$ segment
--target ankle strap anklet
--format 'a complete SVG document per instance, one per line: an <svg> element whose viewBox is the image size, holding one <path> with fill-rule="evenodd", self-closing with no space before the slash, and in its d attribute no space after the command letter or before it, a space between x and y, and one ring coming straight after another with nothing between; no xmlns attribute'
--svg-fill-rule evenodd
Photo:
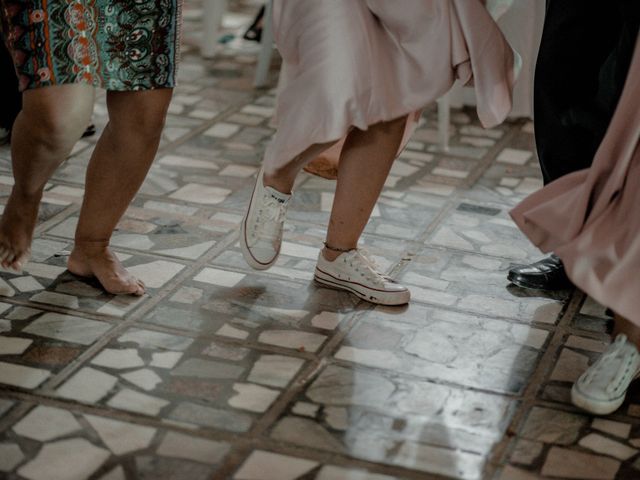
<svg viewBox="0 0 640 480"><path fill-rule="evenodd" d="M344 253L352 251L357 249L357 246L356 248L352 248L346 249L334 247L330 246L327 242L323 242L325 248L332 251Z"/></svg>

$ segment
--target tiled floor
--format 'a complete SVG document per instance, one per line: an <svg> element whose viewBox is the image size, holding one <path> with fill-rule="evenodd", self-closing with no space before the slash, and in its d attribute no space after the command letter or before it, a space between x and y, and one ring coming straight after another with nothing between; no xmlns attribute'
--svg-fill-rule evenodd
<svg viewBox="0 0 640 480"><path fill-rule="evenodd" d="M214 61L202 61L190 45L197 39L200 11L191 5L185 13L188 34L181 74L158 159L147 181L112 241L125 264L150 287L145 298L116 298L64 271L83 190L83 173L95 138L79 142L73 155L48 185L31 262L22 275L0 274L0 477L13 480L102 479L265 479L370 480L441 478L524 480L537 478L640 479L640 396L635 392L619 412L606 419L593 419L569 405L568 393L571 383L606 344L609 321L602 308L572 291L551 295L510 287L505 277L509 265L539 257L507 217L508 208L541 185L530 123L516 120L488 132L480 129L472 111L455 111L450 152L437 151L433 110L395 165L363 241L382 268L411 286L414 300L408 308L372 308L347 294L316 287L309 281L332 201L332 183L303 175L291 212L280 262L269 272L252 272L243 262L237 243L237 229L266 142L271 137L274 91L251 89L255 56L230 48ZM8 148L0 148L0 195L5 199L11 184ZM105 125L105 109L99 102L94 119L99 129ZM239 13L230 22L247 20Z"/></svg>

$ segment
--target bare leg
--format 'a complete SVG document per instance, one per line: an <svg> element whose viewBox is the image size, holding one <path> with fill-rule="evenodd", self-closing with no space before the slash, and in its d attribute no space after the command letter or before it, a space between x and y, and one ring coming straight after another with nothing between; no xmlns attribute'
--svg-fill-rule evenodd
<svg viewBox="0 0 640 480"><path fill-rule="evenodd" d="M296 178L302 168L323 152L337 142L330 142L328 143L311 145L308 149L279 169L265 169L263 181L265 186L268 186L280 192L290 194Z"/></svg>
<svg viewBox="0 0 640 480"><path fill-rule="evenodd" d="M12 136L12 160L15 183L0 222L0 261L3 267L20 271L28 258L44 186L57 168L66 158L90 121L94 98L94 90L92 86L78 84L48 87L25 91L23 97L23 108L16 120Z"/></svg>
<svg viewBox="0 0 640 480"><path fill-rule="evenodd" d="M145 290L143 284L127 272L109 248L110 238L116 226L143 182L156 155L172 92L171 88L140 92L108 92L107 99L109 122L96 146L87 171L85 196L76 233L75 245L68 262L68 268L72 273L82 276L95 276L107 291L114 294L126 294L143 295Z"/></svg>
<svg viewBox="0 0 640 480"><path fill-rule="evenodd" d="M634 343L640 350L640 327L634 324L625 318L621 316L616 314L614 318L614 324L613 337L615 338L618 334L622 334L626 335L630 342Z"/></svg>
<svg viewBox="0 0 640 480"><path fill-rule="evenodd" d="M388 122L384 122L371 126L367 131L357 130L351 131L345 142L339 164L337 186L328 229L327 244L338 249L352 249L356 247L386 180L402 140L407 117L403 117ZM326 260L333 261L341 253L324 248L323 253Z"/></svg>

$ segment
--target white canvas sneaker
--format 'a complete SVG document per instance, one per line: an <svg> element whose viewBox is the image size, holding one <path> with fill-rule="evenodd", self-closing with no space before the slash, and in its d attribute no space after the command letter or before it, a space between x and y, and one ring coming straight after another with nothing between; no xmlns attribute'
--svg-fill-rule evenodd
<svg viewBox="0 0 640 480"><path fill-rule="evenodd" d="M261 168L257 179L247 212L241 224L240 243L243 256L247 263L254 269L265 270L272 266L279 256L282 239L284 222L291 195L282 193L268 186L264 186L263 179L263 171Z"/></svg>
<svg viewBox="0 0 640 480"><path fill-rule="evenodd" d="M640 354L637 348L633 343L629 342L624 334L619 334L615 340L593 365L588 368L573 385L571 395L573 404L593 414L604 415L610 414L619 408L624 401L628 387L640 371Z"/></svg>
<svg viewBox="0 0 640 480"><path fill-rule="evenodd" d="M369 302L388 306L408 304L410 297L409 290L392 279L378 272L374 263L361 250L357 249L340 254L332 263L325 259L323 253L320 252L314 278L318 283L329 287L348 291Z"/></svg>

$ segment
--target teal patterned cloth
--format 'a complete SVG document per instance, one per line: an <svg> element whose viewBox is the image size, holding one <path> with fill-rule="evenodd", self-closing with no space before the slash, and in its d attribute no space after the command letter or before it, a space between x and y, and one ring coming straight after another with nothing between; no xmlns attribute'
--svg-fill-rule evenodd
<svg viewBox="0 0 640 480"><path fill-rule="evenodd" d="M115 91L143 90L174 87L179 53L179 37L181 17L181 0L30 0L26 1L0 0L0 27L7 46L12 55L22 90L62 84L85 83Z"/></svg>

